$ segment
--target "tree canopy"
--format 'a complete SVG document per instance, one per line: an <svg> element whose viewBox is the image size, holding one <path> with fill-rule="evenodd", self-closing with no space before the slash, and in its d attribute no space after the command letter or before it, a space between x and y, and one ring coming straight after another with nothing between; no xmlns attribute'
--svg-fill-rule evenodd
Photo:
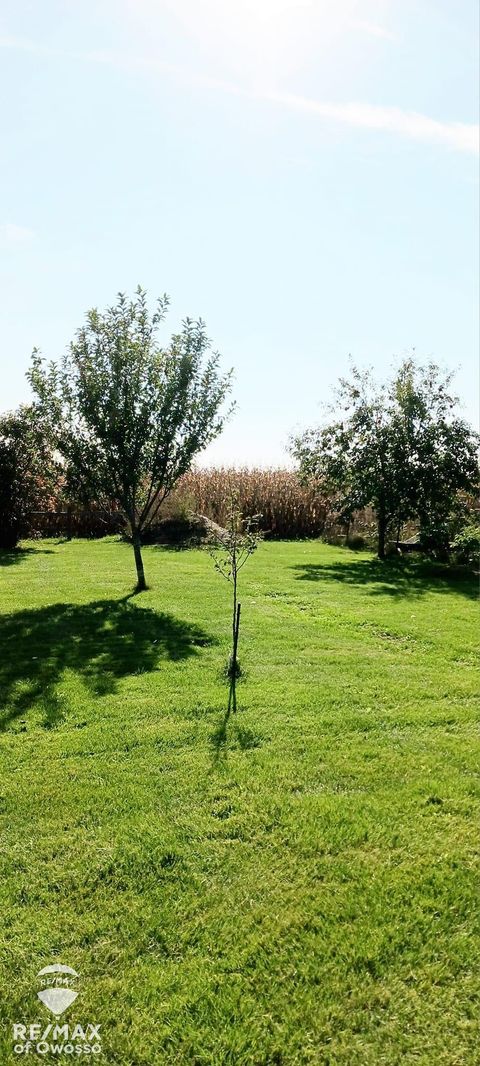
<svg viewBox="0 0 480 1066"><path fill-rule="evenodd" d="M0 416L0 547L10 549L15 547L20 537L30 525L31 511L47 508L57 490L60 470L55 458L52 439L38 409L33 405L24 404L15 411Z"/></svg>
<svg viewBox="0 0 480 1066"><path fill-rule="evenodd" d="M458 400L450 391L452 374L444 374L434 362L421 367L411 358L405 358L387 383L378 384L370 371L362 371L352 364L350 378L339 380L333 419L324 426L308 430L292 440L292 451L304 480L315 481L334 494L338 516L349 521L356 510L369 506L375 510L378 529L378 555L384 558L387 535L410 519L417 519L426 543L444 548L448 533L448 519L458 503L458 494L473 492L478 488L478 437L458 414Z"/></svg>
<svg viewBox="0 0 480 1066"><path fill-rule="evenodd" d="M146 588L141 551L141 536L176 483L189 468L194 458L221 432L226 416L223 405L231 387L231 373L220 374L218 353L212 351L203 320L184 319L181 331L173 335L167 347L159 346L158 329L165 316L169 302L166 295L158 299L154 313L149 312L146 293L139 286L132 300L120 292L115 304L102 313L93 308L60 362L46 365L38 350L34 350L29 380L43 411L47 412L65 468L67 488L85 501L104 498L116 501L124 517L134 547L138 589Z"/></svg>

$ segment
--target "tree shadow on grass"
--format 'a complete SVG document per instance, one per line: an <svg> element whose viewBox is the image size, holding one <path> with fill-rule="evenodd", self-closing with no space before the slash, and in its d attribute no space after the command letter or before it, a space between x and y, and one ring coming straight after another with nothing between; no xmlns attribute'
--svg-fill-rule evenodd
<svg viewBox="0 0 480 1066"><path fill-rule="evenodd" d="M214 767L221 762L226 762L229 748L245 752L262 747L262 738L252 730L241 726L236 723L232 726L231 718L233 710L226 708L217 727L210 735L210 741Z"/></svg>
<svg viewBox="0 0 480 1066"><path fill-rule="evenodd" d="M365 587L365 591L372 596L388 596L393 598L410 597L419 597L428 592L447 593L453 592L475 600L478 596L478 581L472 573L463 567L450 567L446 565L425 560L415 562L394 558L383 561L376 558L368 559L360 559L350 558L344 562L321 564L298 564L292 567L298 580L319 582L338 581L352 586Z"/></svg>
<svg viewBox="0 0 480 1066"><path fill-rule="evenodd" d="M210 739L212 750L214 764L217 764L221 761L226 758L228 743L228 730L231 713L231 709L229 707L223 714L220 722L216 729L211 734Z"/></svg>
<svg viewBox="0 0 480 1066"><path fill-rule="evenodd" d="M62 699L55 688L66 670L73 670L80 676L95 698L115 691L118 681L127 676L155 670L160 660L182 660L196 654L199 648L212 643L212 638L198 627L167 614L136 606L129 602L131 597L127 596L119 600L103 600L83 605L57 604L36 610L27 610L0 617L0 643L2 650L0 665L0 731L6 729L12 720L26 713L38 700L44 711L44 725L51 728L63 719Z"/></svg>
<svg viewBox="0 0 480 1066"><path fill-rule="evenodd" d="M55 554L54 549L32 548L24 548L19 547L9 550L4 549L0 550L0 566L5 566L16 565L27 559L30 555L47 554Z"/></svg>

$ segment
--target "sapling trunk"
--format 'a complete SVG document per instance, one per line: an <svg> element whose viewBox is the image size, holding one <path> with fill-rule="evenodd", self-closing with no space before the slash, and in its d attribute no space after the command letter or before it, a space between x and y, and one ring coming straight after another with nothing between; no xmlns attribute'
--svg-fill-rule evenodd
<svg viewBox="0 0 480 1066"><path fill-rule="evenodd" d="M235 642L237 622L237 581L236 558L235 553L233 556L233 600L232 623L232 659L233 657L233 650L235 647Z"/></svg>
<svg viewBox="0 0 480 1066"><path fill-rule="evenodd" d="M238 660L238 646L241 605L237 602L238 576L240 571L255 550L261 535L251 527L257 522L260 516L256 516L245 520L239 510L236 496L232 493L230 501L230 519L229 526L221 540L209 549L214 561L215 569L231 583L233 595L232 612L232 649L228 664L227 674L230 684L228 703L228 714L231 710L236 711L236 684L240 671Z"/></svg>
<svg viewBox="0 0 480 1066"><path fill-rule="evenodd" d="M233 643L231 660L230 665L230 688L228 709L236 712L236 684L238 669L237 655L239 632L241 604L237 603L235 613L233 627Z"/></svg>

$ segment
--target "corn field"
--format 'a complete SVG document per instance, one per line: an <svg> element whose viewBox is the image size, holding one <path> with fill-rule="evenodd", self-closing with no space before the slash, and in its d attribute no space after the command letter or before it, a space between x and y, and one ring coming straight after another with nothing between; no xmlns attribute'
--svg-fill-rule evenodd
<svg viewBox="0 0 480 1066"><path fill-rule="evenodd" d="M187 517L190 512L205 515L223 526L227 522L232 492L237 496L240 509L245 516L260 515L259 528L269 536L280 538L307 538L321 535L329 524L328 502L312 489L302 486L294 471L283 469L219 468L194 469L183 476L154 519L153 524L167 517ZM118 532L123 524L114 504L105 509L98 506L65 508L60 502L48 512L32 512L30 518L30 535L43 536L65 535L70 536L97 537Z"/></svg>
<svg viewBox="0 0 480 1066"><path fill-rule="evenodd" d="M223 526L227 521L232 493L238 498L240 512L247 516L260 515L259 528L271 536L281 538L310 537L319 536L324 530L328 512L328 504L313 489L302 486L296 473L288 469L220 468L193 469L182 478L169 502L169 508L194 512L205 515Z"/></svg>
<svg viewBox="0 0 480 1066"><path fill-rule="evenodd" d="M148 539L155 540L155 528L164 518L187 519L190 514L204 515L222 526L227 525L232 494L237 498L240 511L247 517L259 515L259 527L268 537L290 539L324 536L328 539L345 539L346 529L337 523L331 501L312 487L303 486L294 471L280 468L218 468L196 468L182 477L175 488L154 517ZM100 537L121 532L125 525L115 504L66 507L60 496L58 502L52 499L50 510L30 512L30 527L24 530L23 535L37 536ZM356 514L354 523L350 524L350 533L364 534L370 532L374 522L373 513L369 509Z"/></svg>

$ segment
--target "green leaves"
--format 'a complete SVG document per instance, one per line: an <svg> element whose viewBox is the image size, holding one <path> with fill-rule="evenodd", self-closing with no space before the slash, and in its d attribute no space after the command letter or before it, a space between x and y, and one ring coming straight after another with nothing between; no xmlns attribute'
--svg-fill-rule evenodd
<svg viewBox="0 0 480 1066"><path fill-rule="evenodd" d="M220 538L207 544L207 549L213 560L216 571L236 586L238 575L250 556L254 553L263 535L258 529L260 515L245 517L239 508L238 496L232 492L230 502L230 509L227 527Z"/></svg>
<svg viewBox="0 0 480 1066"><path fill-rule="evenodd" d="M316 482L336 497L336 508L340 518L349 519L355 510L371 505L376 511L384 536L388 529L397 529L410 519L419 520L422 530L429 530L434 540L434 530L444 529L459 492L474 492L478 486L478 437L456 413L457 399L450 392L452 375L443 373L433 362L420 367L410 357L402 362L390 382L377 384L370 371L361 371L352 365L350 379L341 379L337 391L336 419L324 427L308 431L293 441L292 452L298 463L304 480Z"/></svg>
<svg viewBox="0 0 480 1066"><path fill-rule="evenodd" d="M53 494L59 492L63 469L54 454L53 440L41 416L41 408L31 405L22 405L16 411L0 417L0 547L13 548L28 525L29 513L36 509L44 509L51 505Z"/></svg>
<svg viewBox="0 0 480 1066"><path fill-rule="evenodd" d="M132 300L119 292L116 303L104 312L91 309L60 364L47 366L35 350L28 379L54 429L58 449L64 458L68 482L72 490L84 500L102 497L116 500L133 530L139 533L149 525L156 509L194 459L222 429L227 414L222 407L231 386L231 374L220 373L218 353L212 352L203 321L186 319L165 349L158 343L158 331L169 305L166 294L157 301L153 314L149 311L146 293L139 286Z"/></svg>

